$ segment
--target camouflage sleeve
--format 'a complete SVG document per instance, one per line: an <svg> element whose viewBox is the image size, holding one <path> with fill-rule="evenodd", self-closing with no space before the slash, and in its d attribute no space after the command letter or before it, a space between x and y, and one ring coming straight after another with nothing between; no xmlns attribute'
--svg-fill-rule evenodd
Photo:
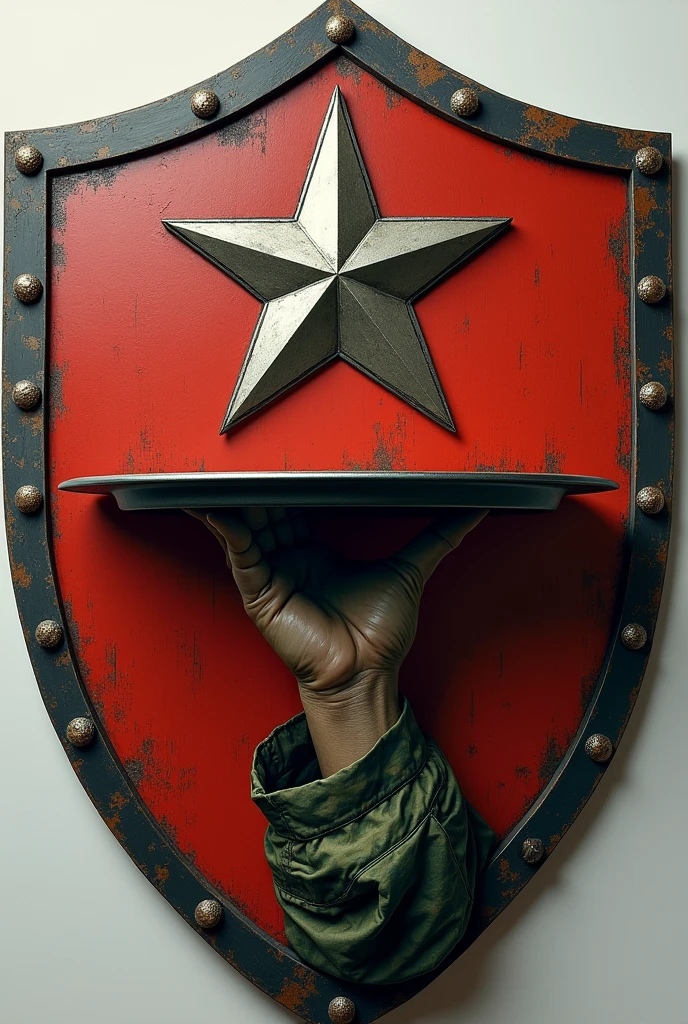
<svg viewBox="0 0 688 1024"><path fill-rule="evenodd" d="M290 945L307 964L344 980L374 984L397 983L433 970L462 938L470 918L477 878L494 843L494 834L464 800L453 773L436 743L421 732L406 701L399 720L361 760L322 780L304 714L277 728L255 751L252 775L252 797L269 821L264 844L279 903L284 910L286 934Z"/></svg>

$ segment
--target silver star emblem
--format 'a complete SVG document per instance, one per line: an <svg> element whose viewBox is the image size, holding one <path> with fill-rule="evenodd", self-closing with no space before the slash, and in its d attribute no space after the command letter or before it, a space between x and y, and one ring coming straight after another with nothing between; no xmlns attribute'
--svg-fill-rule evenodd
<svg viewBox="0 0 688 1024"><path fill-rule="evenodd" d="M250 291L264 304L222 425L221 434L259 409L338 356L441 425L456 430L413 308L414 301L507 227L511 218L381 218L344 101L337 86L332 96L293 219L163 220L170 231Z"/></svg>

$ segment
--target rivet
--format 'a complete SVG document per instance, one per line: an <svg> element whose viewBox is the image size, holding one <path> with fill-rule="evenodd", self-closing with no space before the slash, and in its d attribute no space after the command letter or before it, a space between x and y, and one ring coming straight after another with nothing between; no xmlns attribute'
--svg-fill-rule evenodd
<svg viewBox="0 0 688 1024"><path fill-rule="evenodd" d="M197 924L205 930L209 930L216 927L220 922L223 912L222 906L217 900L211 899L205 899L198 904L195 910L194 915Z"/></svg>
<svg viewBox="0 0 688 1024"><path fill-rule="evenodd" d="M328 1008L328 1014L333 1024L351 1024L355 1017L356 1013L356 1006L350 998L343 996L336 996L330 1002Z"/></svg>
<svg viewBox="0 0 688 1024"><path fill-rule="evenodd" d="M661 409L666 403L668 397L666 389L659 381L650 381L642 386L639 392L639 400L645 407L653 411Z"/></svg>
<svg viewBox="0 0 688 1024"><path fill-rule="evenodd" d="M665 503L663 492L657 487L651 486L647 486L638 491L636 498L636 503L639 509L644 513L648 515L655 515L663 510Z"/></svg>
<svg viewBox="0 0 688 1024"><path fill-rule="evenodd" d="M450 105L453 113L458 116L465 117L469 117L473 115L477 112L480 102L477 92L472 88L466 86L455 91L450 98Z"/></svg>
<svg viewBox="0 0 688 1024"><path fill-rule="evenodd" d="M656 304L662 300L666 293L666 286L663 280L655 275L649 275L644 277L638 282L637 289L638 296L645 304Z"/></svg>
<svg viewBox="0 0 688 1024"><path fill-rule="evenodd" d="M18 300L25 304L32 304L36 302L41 298L43 291L43 286L39 278L32 274L25 273L16 277L13 283L13 290L15 295Z"/></svg>
<svg viewBox="0 0 688 1024"><path fill-rule="evenodd" d="M14 503L18 510L24 514L29 515L33 514L39 510L43 502L43 498L40 490L33 485L21 485L15 493Z"/></svg>
<svg viewBox="0 0 688 1024"><path fill-rule="evenodd" d="M605 763L609 761L613 753L613 745L611 740L605 735L600 733L596 733L588 737L585 744L585 752L592 760L598 763Z"/></svg>
<svg viewBox="0 0 688 1024"><path fill-rule="evenodd" d="M343 15L334 15L327 20L325 27L325 31L328 38L332 43L339 44L344 44L352 40L355 33L355 23L350 17Z"/></svg>
<svg viewBox="0 0 688 1024"><path fill-rule="evenodd" d="M93 742L96 732L95 726L92 720L87 717L76 717L68 723L65 733L67 741L73 746L80 748L88 746Z"/></svg>
<svg viewBox="0 0 688 1024"><path fill-rule="evenodd" d="M529 837L524 840L521 849L521 857L526 863L532 865L540 862L544 856L544 843L538 838Z"/></svg>
<svg viewBox="0 0 688 1024"><path fill-rule="evenodd" d="M639 171L645 175L651 176L657 174L661 169L663 165L663 158L661 153L657 148L650 146L639 148L635 156L635 164Z"/></svg>
<svg viewBox="0 0 688 1024"><path fill-rule="evenodd" d="M34 145L28 144L23 144L15 151L15 165L20 172L26 175L36 175L43 165L43 155Z"/></svg>
<svg viewBox="0 0 688 1024"><path fill-rule="evenodd" d="M63 630L59 623L53 620L43 620L37 626L35 630L35 638L40 647L49 649L57 647L62 643L63 637Z"/></svg>
<svg viewBox="0 0 688 1024"><path fill-rule="evenodd" d="M218 96L214 91L207 89L202 89L195 92L192 96L190 102L192 111L196 117L206 120L213 118L219 109L220 103Z"/></svg>
<svg viewBox="0 0 688 1024"><path fill-rule="evenodd" d="M14 386L12 392L12 398L15 404L21 409L25 411L29 411L35 408L41 400L42 395L41 390L34 382L26 380L20 380Z"/></svg>
<svg viewBox="0 0 688 1024"><path fill-rule="evenodd" d="M624 645L631 650L640 650L646 645L648 638L647 632L643 626L637 623L630 623L625 626L621 633L621 638Z"/></svg>

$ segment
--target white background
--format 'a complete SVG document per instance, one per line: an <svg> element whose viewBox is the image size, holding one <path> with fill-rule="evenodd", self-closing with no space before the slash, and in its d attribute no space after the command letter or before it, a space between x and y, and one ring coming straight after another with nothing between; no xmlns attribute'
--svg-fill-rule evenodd
<svg viewBox="0 0 688 1024"><path fill-rule="evenodd" d="M651 663L630 728L600 787L575 826L529 887L462 959L421 995L386 1018L390 1024L451 1021L466 1024L576 1024L588 1018L614 1024L687 1023L686 954L688 949L686 724L688 720L688 571L683 514L686 499L678 486L668 581ZM4 550L0 556L0 1020L4 1024L61 1024L81 1019L107 1024L186 1024L190 1021L276 1022L295 1019L234 972L186 925L139 873L99 819L64 757L40 700L21 635ZM674 132L678 378L685 376L682 349L688 288L681 275L686 236L685 163L688 152L687 2L680 0L472 0L366 0L368 12L424 51L493 88L533 104L592 121ZM1 0L0 114L2 131L86 120L156 100L233 64L308 15L316 0L187 0L121 0L116 4L91 0ZM685 475L680 398L678 459L679 485Z"/></svg>

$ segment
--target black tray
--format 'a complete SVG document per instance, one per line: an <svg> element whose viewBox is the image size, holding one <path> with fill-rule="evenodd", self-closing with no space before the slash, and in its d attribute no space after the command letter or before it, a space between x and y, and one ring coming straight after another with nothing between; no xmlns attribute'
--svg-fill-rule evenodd
<svg viewBox="0 0 688 1024"><path fill-rule="evenodd" d="M357 507L418 508L465 507L539 511L555 510L564 496L614 490L619 484L605 478L558 474L494 473L329 472L230 472L222 473L142 474L76 478L59 483L60 490L84 493L114 495L121 509L130 510L251 506Z"/></svg>

